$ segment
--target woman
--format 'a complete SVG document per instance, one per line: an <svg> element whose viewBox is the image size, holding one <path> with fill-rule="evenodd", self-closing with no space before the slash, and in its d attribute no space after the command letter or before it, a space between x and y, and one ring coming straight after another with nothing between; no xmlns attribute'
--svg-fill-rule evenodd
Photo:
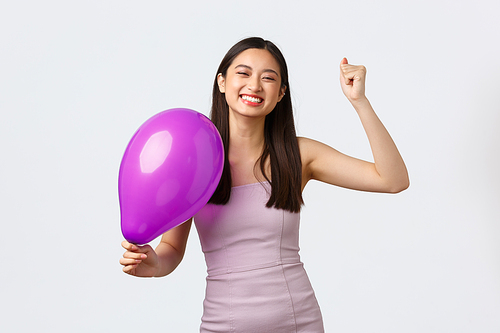
<svg viewBox="0 0 500 333"><path fill-rule="evenodd" d="M219 186L207 205L194 217L208 269L207 285L201 332L323 332L322 317L313 291L298 255L299 214L302 203L302 191L310 179L356 190L395 193L405 190L409 185L406 167L392 139L376 115L365 95L365 67L350 65L344 57L340 65L340 79L342 90L359 115L369 140L374 158L374 164L347 156L320 142L296 136L295 131L286 63L279 49L272 43L259 38L247 38L234 45L222 60L214 83L211 116L223 139L226 159L223 173ZM137 246L124 241L121 245L127 250L120 261L125 273L142 277L164 276L172 272L182 259L193 218L185 223L165 233L155 251L149 245Z"/></svg>

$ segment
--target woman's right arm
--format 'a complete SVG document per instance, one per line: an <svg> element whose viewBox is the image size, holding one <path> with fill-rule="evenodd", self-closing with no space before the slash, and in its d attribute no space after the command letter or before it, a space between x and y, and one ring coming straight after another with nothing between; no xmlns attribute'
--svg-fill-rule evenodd
<svg viewBox="0 0 500 333"><path fill-rule="evenodd" d="M192 222L192 218L182 224L164 233L160 242L154 251L150 245L145 245L139 246L123 240L122 245L127 251L123 254L123 258L120 259L120 264L124 265L123 271L128 274L140 277L160 277L170 274L180 263L184 255L188 237Z"/></svg>

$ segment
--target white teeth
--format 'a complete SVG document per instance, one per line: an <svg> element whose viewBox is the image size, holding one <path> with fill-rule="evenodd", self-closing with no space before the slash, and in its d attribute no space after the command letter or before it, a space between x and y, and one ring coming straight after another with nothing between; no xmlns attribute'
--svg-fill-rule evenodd
<svg viewBox="0 0 500 333"><path fill-rule="evenodd" d="M242 95L241 98L248 101L255 103L260 103L262 100L259 98L257 98L245 95Z"/></svg>

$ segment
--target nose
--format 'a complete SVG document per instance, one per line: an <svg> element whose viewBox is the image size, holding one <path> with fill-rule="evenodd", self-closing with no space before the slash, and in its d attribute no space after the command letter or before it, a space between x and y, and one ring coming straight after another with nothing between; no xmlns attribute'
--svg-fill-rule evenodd
<svg viewBox="0 0 500 333"><path fill-rule="evenodd" d="M247 84L247 88L251 91L256 92L258 92L262 90L260 79L258 76L253 76L249 81Z"/></svg>

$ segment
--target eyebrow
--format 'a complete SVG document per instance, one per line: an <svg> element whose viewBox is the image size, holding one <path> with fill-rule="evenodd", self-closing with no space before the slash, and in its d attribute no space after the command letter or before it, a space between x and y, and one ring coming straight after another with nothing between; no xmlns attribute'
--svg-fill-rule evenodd
<svg viewBox="0 0 500 333"><path fill-rule="evenodd" d="M245 68L251 70L253 70L250 66L242 64L240 64L234 67L235 69L237 68L241 68L239 67ZM276 74L279 78L279 75L275 70L271 69L264 69L263 72L270 72Z"/></svg>

